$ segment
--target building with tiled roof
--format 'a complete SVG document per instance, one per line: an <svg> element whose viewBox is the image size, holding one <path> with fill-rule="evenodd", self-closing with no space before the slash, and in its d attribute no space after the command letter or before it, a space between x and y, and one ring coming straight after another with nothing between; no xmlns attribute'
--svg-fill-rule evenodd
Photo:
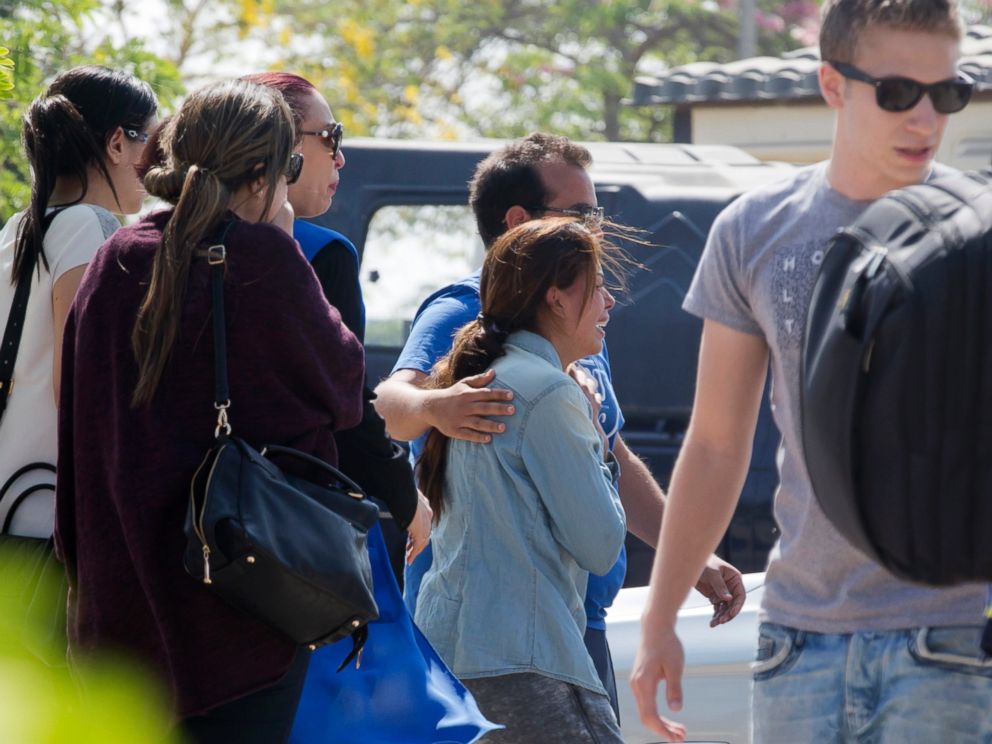
<svg viewBox="0 0 992 744"><path fill-rule="evenodd" d="M805 163L828 157L834 119L821 97L816 76L820 61L817 47L808 47L777 57L757 57L724 64L701 62L673 68L656 77L638 77L632 104L644 106L669 105L675 108L675 142L700 144L723 144L737 146L762 159ZM971 26L963 42L960 68L978 83L971 102L965 110L951 116L937 159L960 168L988 167L992 153L992 27Z"/></svg>

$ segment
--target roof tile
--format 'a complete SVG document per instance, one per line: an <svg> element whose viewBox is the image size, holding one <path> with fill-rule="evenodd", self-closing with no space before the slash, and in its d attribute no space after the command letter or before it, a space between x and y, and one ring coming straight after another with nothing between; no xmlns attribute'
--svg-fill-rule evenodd
<svg viewBox="0 0 992 744"><path fill-rule="evenodd" d="M721 64L710 62L698 62L674 68L659 76L635 78L634 105L704 103L713 102L818 99L820 95L816 72L820 63L818 49L813 46L787 52L780 57L757 57ZM992 27L972 25L963 40L960 68L976 80L978 91L992 90Z"/></svg>

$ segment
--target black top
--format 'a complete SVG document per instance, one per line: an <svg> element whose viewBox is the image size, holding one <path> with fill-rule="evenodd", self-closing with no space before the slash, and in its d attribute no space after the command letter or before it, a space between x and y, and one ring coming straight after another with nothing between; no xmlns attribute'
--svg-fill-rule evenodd
<svg viewBox="0 0 992 744"><path fill-rule="evenodd" d="M354 428L335 433L340 469L364 488L369 495L385 503L399 526L405 530L413 519L417 506L417 492L413 474L406 451L387 435L383 419L378 415L373 406L374 394L366 382L364 390L363 415L361 422ZM364 343L363 304L357 266L351 253L340 241L334 240L322 248L314 257L311 263L327 299L339 312L346 326Z"/></svg>
<svg viewBox="0 0 992 744"><path fill-rule="evenodd" d="M363 302L358 272L354 257L341 241L334 240L319 250L310 263L318 278L328 302L338 310L344 323L359 339L364 344Z"/></svg>

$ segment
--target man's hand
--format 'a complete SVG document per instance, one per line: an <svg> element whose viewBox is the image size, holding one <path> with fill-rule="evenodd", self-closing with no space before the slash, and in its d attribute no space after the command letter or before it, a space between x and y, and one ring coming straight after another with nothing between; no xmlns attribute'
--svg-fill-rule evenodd
<svg viewBox="0 0 992 744"><path fill-rule="evenodd" d="M465 378L446 389L432 390L426 405L429 424L448 437L479 443L490 443L493 434L503 433L506 424L488 418L494 416L508 416L514 413L515 407L507 402L513 399L513 391L485 387L495 379L495 371L491 369L483 373Z"/></svg>
<svg viewBox="0 0 992 744"><path fill-rule="evenodd" d="M713 555L708 560L695 589L707 597L714 607L714 613L710 623L710 628L731 621L740 611L746 599L746 592L740 571L730 564Z"/></svg>
<svg viewBox="0 0 992 744"><path fill-rule="evenodd" d="M418 505L413 519L408 528L408 536L405 553L406 564L411 564L415 559L426 547L430 539L432 528L433 513L426 497L418 491Z"/></svg>
<svg viewBox="0 0 992 744"><path fill-rule="evenodd" d="M659 682L664 680L666 684L666 698L669 709L676 712L682 708L681 678L684 666L684 653L680 642L673 629L662 632L653 631L651 624L645 620L642 624L642 638L635 660L630 682L637 706L641 723L650 730L671 740L681 742L685 740L686 731L684 726L659 715L657 707L657 694Z"/></svg>

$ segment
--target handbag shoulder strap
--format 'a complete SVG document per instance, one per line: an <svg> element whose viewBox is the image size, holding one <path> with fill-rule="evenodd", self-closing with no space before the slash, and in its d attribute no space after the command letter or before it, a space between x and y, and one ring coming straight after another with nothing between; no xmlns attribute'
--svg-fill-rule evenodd
<svg viewBox="0 0 992 744"><path fill-rule="evenodd" d="M197 252L196 256L206 258L210 268L211 278L211 293L215 381L214 406L218 416L215 438L230 436L232 430L228 418L228 409L231 404L228 379L226 341L226 320L224 310L224 274L227 255L224 241L234 222L233 220L225 226L219 242Z"/></svg>
<svg viewBox="0 0 992 744"><path fill-rule="evenodd" d="M0 346L0 421L2 421L12 388L15 363L18 354L32 282L31 278L37 262L37 256L32 256L21 265L12 305ZM46 233L52 222L63 209L56 209L44 217L42 223L42 235Z"/></svg>

